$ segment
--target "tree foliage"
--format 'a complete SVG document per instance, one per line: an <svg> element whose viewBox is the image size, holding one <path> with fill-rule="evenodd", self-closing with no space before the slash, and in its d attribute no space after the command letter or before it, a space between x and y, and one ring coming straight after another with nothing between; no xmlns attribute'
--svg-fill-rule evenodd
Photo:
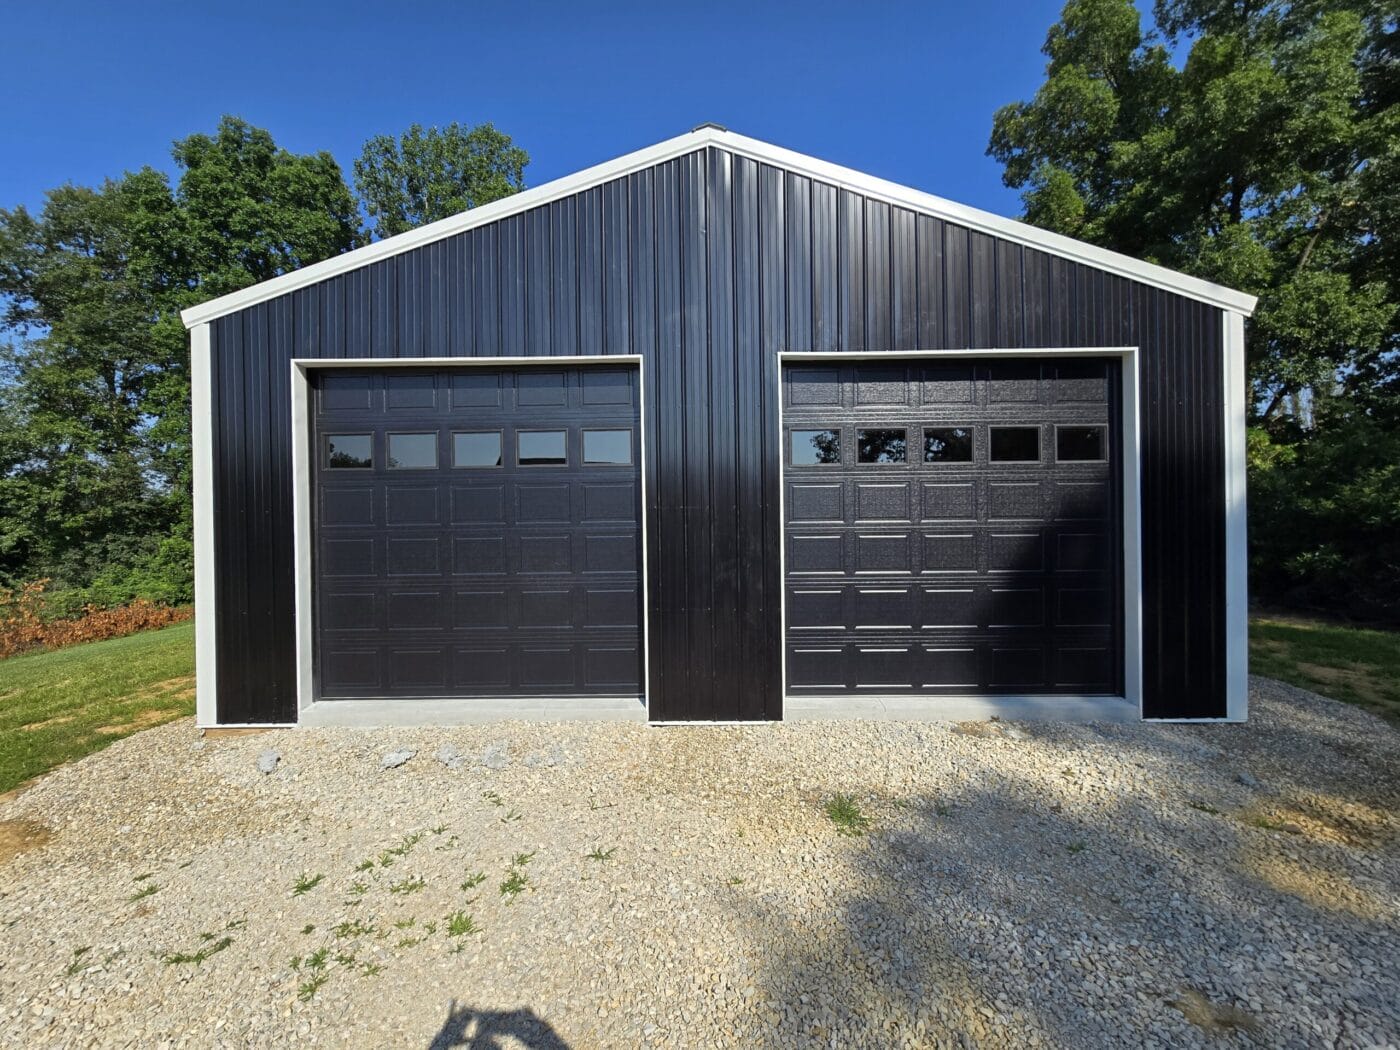
<svg viewBox="0 0 1400 1050"><path fill-rule="evenodd" d="M528 154L489 122L469 128L454 122L442 128L433 127L426 130L416 123L399 137L377 135L365 143L361 156L353 162L355 185L378 238L384 238L514 194L523 188L523 171L529 161Z"/></svg>
<svg viewBox="0 0 1400 1050"><path fill-rule="evenodd" d="M1032 100L1007 105L996 113L988 152L1003 163L1005 183L1022 191L1028 221L1260 295L1249 330L1255 486L1264 497L1252 505L1255 577L1272 596L1303 596L1400 616L1399 561L1384 572L1374 560L1395 547L1375 541L1400 504L1396 475L1367 456L1345 458L1356 440L1387 447L1397 425L1400 370L1400 36L1395 5L1387 0L1157 0L1149 29L1130 0L1069 0L1045 41L1046 79ZM1334 590L1350 565L1362 590ZM1301 512L1307 500L1308 529L1297 528L1290 512Z"/></svg>
<svg viewBox="0 0 1400 1050"><path fill-rule="evenodd" d="M45 599L58 611L143 598L166 603L190 600L192 584L188 343L179 310L348 250L369 239L360 226L361 209L376 219L382 236L519 190L527 156L491 126L423 130L416 125L398 140L383 135L369 141L355 171L363 193L356 199L331 153L294 153L278 146L268 132L227 115L211 134L195 133L172 144L175 179L149 166L91 187L65 185L49 192L40 211L0 209L0 586L51 577L57 596Z"/></svg>

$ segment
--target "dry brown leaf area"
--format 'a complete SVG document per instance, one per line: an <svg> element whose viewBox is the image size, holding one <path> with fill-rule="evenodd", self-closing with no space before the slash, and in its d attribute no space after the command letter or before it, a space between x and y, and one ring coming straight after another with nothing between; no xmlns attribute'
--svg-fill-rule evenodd
<svg viewBox="0 0 1400 1050"><path fill-rule="evenodd" d="M127 605L114 608L99 608L90 604L78 618L46 619L44 613L44 591L48 580L38 580L16 589L0 588L0 659L30 651L53 649L128 635L175 624L193 618L193 609L186 607L168 607L139 599Z"/></svg>

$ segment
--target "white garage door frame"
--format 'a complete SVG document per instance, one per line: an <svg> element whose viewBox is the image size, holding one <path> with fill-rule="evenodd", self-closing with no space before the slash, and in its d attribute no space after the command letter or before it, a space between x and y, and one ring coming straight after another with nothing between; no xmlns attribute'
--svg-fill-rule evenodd
<svg viewBox="0 0 1400 1050"><path fill-rule="evenodd" d="M984 718L1131 721L1141 720L1143 679L1142 637L1140 452L1141 448L1137 347L959 349L934 351L780 352L780 389L783 369L793 363L913 360L965 360L970 359L1108 357L1121 359L1122 490L1124 650L1124 687L1122 695L1007 694L1003 695L940 695L926 699L904 695L813 695L789 696L787 679L787 596L786 575L787 525L783 398L778 397L776 446L780 463L780 573L783 580L780 609L783 716L785 720L861 717L870 718L935 719Z"/></svg>
<svg viewBox="0 0 1400 1050"><path fill-rule="evenodd" d="M647 537L647 407L641 355L601 355L471 358L299 358L291 360L292 480L294 491L294 551L298 724L305 726L449 725L506 719L646 721L649 711L649 645ZM639 407L638 465L641 479L641 606L642 682L641 701L634 697L359 699L322 701L315 697L312 564L312 480L311 373L319 371L353 369L362 370L466 368L497 369L546 366L569 368L610 365L637 372Z"/></svg>

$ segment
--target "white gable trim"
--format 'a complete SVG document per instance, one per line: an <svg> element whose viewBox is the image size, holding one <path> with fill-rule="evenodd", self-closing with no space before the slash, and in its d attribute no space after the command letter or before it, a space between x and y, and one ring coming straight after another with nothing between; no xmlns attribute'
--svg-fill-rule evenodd
<svg viewBox="0 0 1400 1050"><path fill-rule="evenodd" d="M187 329L398 254L537 207L708 146L714 146L827 183L1175 293L1247 316L1255 309L1256 297L994 214L954 202L712 126L702 128L497 201L345 253L184 310L181 315Z"/></svg>

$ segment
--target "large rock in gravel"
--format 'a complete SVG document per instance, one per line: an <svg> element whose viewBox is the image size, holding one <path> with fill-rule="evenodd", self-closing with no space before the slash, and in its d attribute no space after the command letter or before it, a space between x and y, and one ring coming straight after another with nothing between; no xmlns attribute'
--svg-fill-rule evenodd
<svg viewBox="0 0 1400 1050"><path fill-rule="evenodd" d="M508 767L510 763L509 744L505 742L497 742L488 745L483 751L480 763L489 769L498 770Z"/></svg>
<svg viewBox="0 0 1400 1050"><path fill-rule="evenodd" d="M257 769L265 775L273 773L277 766L280 760L280 754L274 750L268 749L260 753L257 759Z"/></svg>
<svg viewBox="0 0 1400 1050"><path fill-rule="evenodd" d="M438 750L436 754L437 761L450 770L457 770L463 767L464 758L458 749L451 744L444 744Z"/></svg>
<svg viewBox="0 0 1400 1050"><path fill-rule="evenodd" d="M389 752L382 756L380 763L380 769L385 770L400 767L414 757L417 753L415 749L400 749Z"/></svg>

